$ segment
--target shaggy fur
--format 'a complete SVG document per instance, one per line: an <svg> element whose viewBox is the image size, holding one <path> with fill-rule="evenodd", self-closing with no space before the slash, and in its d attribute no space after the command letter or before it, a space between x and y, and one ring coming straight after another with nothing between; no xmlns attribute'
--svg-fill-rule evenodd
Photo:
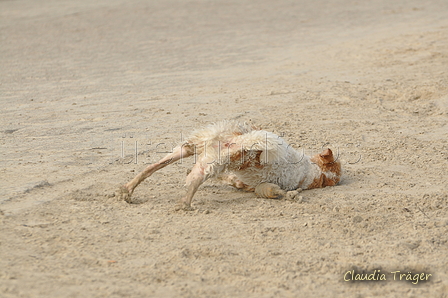
<svg viewBox="0 0 448 298"><path fill-rule="evenodd" d="M253 191L259 196L267 198L277 198L287 195L289 191L316 188L335 185L340 181L341 173L341 167L340 162L334 159L332 151L327 149L311 158L300 153L291 148L286 141L273 133L257 129L247 124L231 121L224 121L210 125L205 128L195 131L185 142L157 163L150 165L133 179L121 188L120 193L123 199L130 202L130 197L137 186L156 171L183 158L194 156L195 164L186 179L187 193L180 201L180 209L191 209L191 201L199 186L210 177L216 177L239 189Z"/></svg>

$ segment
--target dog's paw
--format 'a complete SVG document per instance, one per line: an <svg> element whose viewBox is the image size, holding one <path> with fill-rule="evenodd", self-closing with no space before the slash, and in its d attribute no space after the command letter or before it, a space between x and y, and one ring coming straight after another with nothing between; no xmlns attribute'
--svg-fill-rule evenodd
<svg viewBox="0 0 448 298"><path fill-rule="evenodd" d="M123 200L127 202L128 203L132 203L131 196L131 194L128 189L124 186L120 186L115 192L115 197L119 199L117 200Z"/></svg>
<svg viewBox="0 0 448 298"><path fill-rule="evenodd" d="M286 194L285 199L289 200L298 201L296 202L301 202L303 201L303 197L298 194L301 193L297 190L293 190L295 191L288 191Z"/></svg>
<svg viewBox="0 0 448 298"><path fill-rule="evenodd" d="M196 209L191 206L192 205L185 203L187 202L181 201L177 203L174 209L176 211L193 211Z"/></svg>

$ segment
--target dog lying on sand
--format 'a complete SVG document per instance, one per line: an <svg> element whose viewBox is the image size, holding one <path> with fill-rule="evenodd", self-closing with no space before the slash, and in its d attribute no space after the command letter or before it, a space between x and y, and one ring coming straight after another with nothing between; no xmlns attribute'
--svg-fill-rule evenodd
<svg viewBox="0 0 448 298"><path fill-rule="evenodd" d="M129 182L119 189L119 196L128 202L132 202L131 196L137 186L155 172L183 158L194 156L196 160L192 169L186 178L187 194L181 198L177 209L191 210L191 203L194 195L201 184L209 178L213 177L218 178L239 189L255 192L259 196L265 198L277 198L294 196L303 189L319 188L336 185L341 179L341 163L334 158L332 151L328 149L312 157L306 156L296 151L284 140L275 134L270 132L257 129L248 124L234 121L223 121L208 126L202 129L194 131L187 140L158 162L150 165Z"/></svg>

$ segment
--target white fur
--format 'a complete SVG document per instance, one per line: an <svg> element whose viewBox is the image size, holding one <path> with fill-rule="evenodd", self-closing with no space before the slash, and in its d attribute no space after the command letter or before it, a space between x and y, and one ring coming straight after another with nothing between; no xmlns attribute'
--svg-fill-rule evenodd
<svg viewBox="0 0 448 298"><path fill-rule="evenodd" d="M299 188L305 189L312 183L315 178L320 176L321 172L318 166L311 162L309 157L302 154L296 151L282 138L271 132L260 130L254 130L251 126L232 121L224 121L210 125L203 129L195 131L187 140L185 144L194 145L197 156L197 161L204 170L206 175L205 179L218 174L234 174L240 181L249 186L255 188L258 184L267 182L276 184L285 190L293 190ZM230 159L231 156L239 151L249 151L252 150L262 151L260 158L263 168L252 167L242 170L238 170Z"/></svg>
<svg viewBox="0 0 448 298"><path fill-rule="evenodd" d="M317 187L323 187L328 177L336 182L340 179L331 172L322 173L321 166L313 163L310 158L296 151L284 140L275 134L267 131L253 129L250 125L232 121L224 121L210 125L205 128L193 132L187 141L156 163L149 165L130 181L119 189L119 194L125 201L132 202L130 198L136 187L143 181L157 171L183 158L194 156L195 163L186 180L187 193L180 201L180 208L187 210L191 208L192 199L199 186L208 178L220 176L223 180L238 188L254 191L263 197L274 198L285 195L287 191ZM324 156L316 156L320 160Z"/></svg>

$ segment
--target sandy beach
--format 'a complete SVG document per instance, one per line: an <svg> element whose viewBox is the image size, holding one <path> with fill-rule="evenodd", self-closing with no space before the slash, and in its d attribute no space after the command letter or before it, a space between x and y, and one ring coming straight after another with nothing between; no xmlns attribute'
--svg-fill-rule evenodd
<svg viewBox="0 0 448 298"><path fill-rule="evenodd" d="M448 298L448 2L443 0L353 1L349 0L251 1L172 0L48 1L14 0L0 2L0 297L435 297ZM196 128L225 119L248 122L279 135L309 156L327 146L337 152L345 173L339 186L303 191L300 200L267 200L209 179L199 190L193 202L194 211L175 211L175 205L184 192L185 175L195 161L187 159L161 170L142 183L134 193L135 205L117 199L116 189L181 142ZM358 281L363 275L371 281Z"/></svg>

